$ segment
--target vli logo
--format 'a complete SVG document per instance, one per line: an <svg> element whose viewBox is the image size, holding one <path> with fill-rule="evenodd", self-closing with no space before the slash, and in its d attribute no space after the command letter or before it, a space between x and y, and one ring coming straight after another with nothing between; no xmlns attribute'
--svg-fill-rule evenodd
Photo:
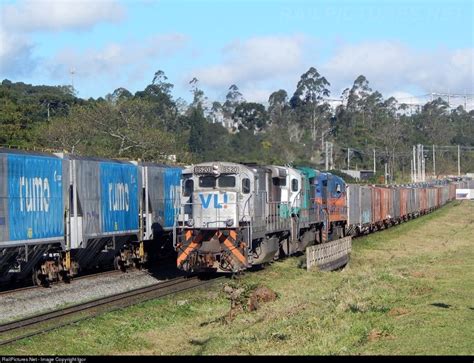
<svg viewBox="0 0 474 363"><path fill-rule="evenodd" d="M203 209L208 209L212 200L215 209L219 209L223 208L223 204L227 204L228 202L228 196L225 192L223 195L223 198L222 205L219 201L219 194L210 194L204 195L201 193L199 193L199 196Z"/></svg>

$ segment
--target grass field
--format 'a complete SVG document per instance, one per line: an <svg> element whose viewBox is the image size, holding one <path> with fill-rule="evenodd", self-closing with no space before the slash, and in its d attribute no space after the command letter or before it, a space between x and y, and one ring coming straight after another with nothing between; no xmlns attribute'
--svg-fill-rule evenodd
<svg viewBox="0 0 474 363"><path fill-rule="evenodd" d="M300 261L297 257L277 262L258 273L248 273L240 279L217 284L205 291L193 291L146 303L109 314L2 348L0 354L206 354L433 354L474 354L474 204L469 202L455 202L431 214L389 230L354 240L350 264L340 272L308 272L297 267ZM227 282L250 291L254 286L266 286L275 291L279 297L275 301L260 305L259 310L237 314L233 320L226 319L231 305L222 287Z"/></svg>

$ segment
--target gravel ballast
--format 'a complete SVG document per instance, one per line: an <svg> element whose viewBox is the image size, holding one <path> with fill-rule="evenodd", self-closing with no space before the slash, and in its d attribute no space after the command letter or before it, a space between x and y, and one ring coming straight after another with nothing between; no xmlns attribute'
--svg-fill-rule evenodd
<svg viewBox="0 0 474 363"><path fill-rule="evenodd" d="M151 275L146 271L139 271L137 270L123 273L96 275L86 278L74 280L68 284L63 283L55 284L48 288L39 288L23 290L0 296L0 322L4 323L7 322L72 305L119 293L154 284L163 281L158 278Z"/></svg>

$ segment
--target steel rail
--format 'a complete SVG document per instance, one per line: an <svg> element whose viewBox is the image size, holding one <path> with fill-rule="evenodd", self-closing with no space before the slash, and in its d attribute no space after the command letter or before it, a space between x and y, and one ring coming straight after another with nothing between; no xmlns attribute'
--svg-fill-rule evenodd
<svg viewBox="0 0 474 363"><path fill-rule="evenodd" d="M203 286L214 282L223 277L206 280L201 280L197 277L188 278L180 277L163 282L128 291L82 303L73 306L44 313L0 325L0 334L8 333L19 329L36 326L48 322L62 319L69 316L80 313L92 312L91 314L70 320L66 322L62 321L52 326L46 327L14 337L5 339L0 341L0 346L7 345L17 341L44 333L94 317L106 312L110 312L122 309L149 300L174 294L180 292Z"/></svg>

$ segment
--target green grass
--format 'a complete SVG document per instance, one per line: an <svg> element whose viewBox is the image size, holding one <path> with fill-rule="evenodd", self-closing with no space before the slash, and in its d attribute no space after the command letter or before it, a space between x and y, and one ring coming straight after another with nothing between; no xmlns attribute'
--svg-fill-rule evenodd
<svg viewBox="0 0 474 363"><path fill-rule="evenodd" d="M405 224L353 241L353 251L350 264L340 272L309 272L298 268L298 257L277 262L259 273L248 273L231 284L247 287L266 285L278 293L278 300L262 305L256 312L242 312L232 321L221 319L229 313L230 303L222 289L225 282L204 290L194 291L145 303L23 341L7 347L0 347L0 354L299 354L474 354L474 204L467 202L455 202L431 214Z"/></svg>

